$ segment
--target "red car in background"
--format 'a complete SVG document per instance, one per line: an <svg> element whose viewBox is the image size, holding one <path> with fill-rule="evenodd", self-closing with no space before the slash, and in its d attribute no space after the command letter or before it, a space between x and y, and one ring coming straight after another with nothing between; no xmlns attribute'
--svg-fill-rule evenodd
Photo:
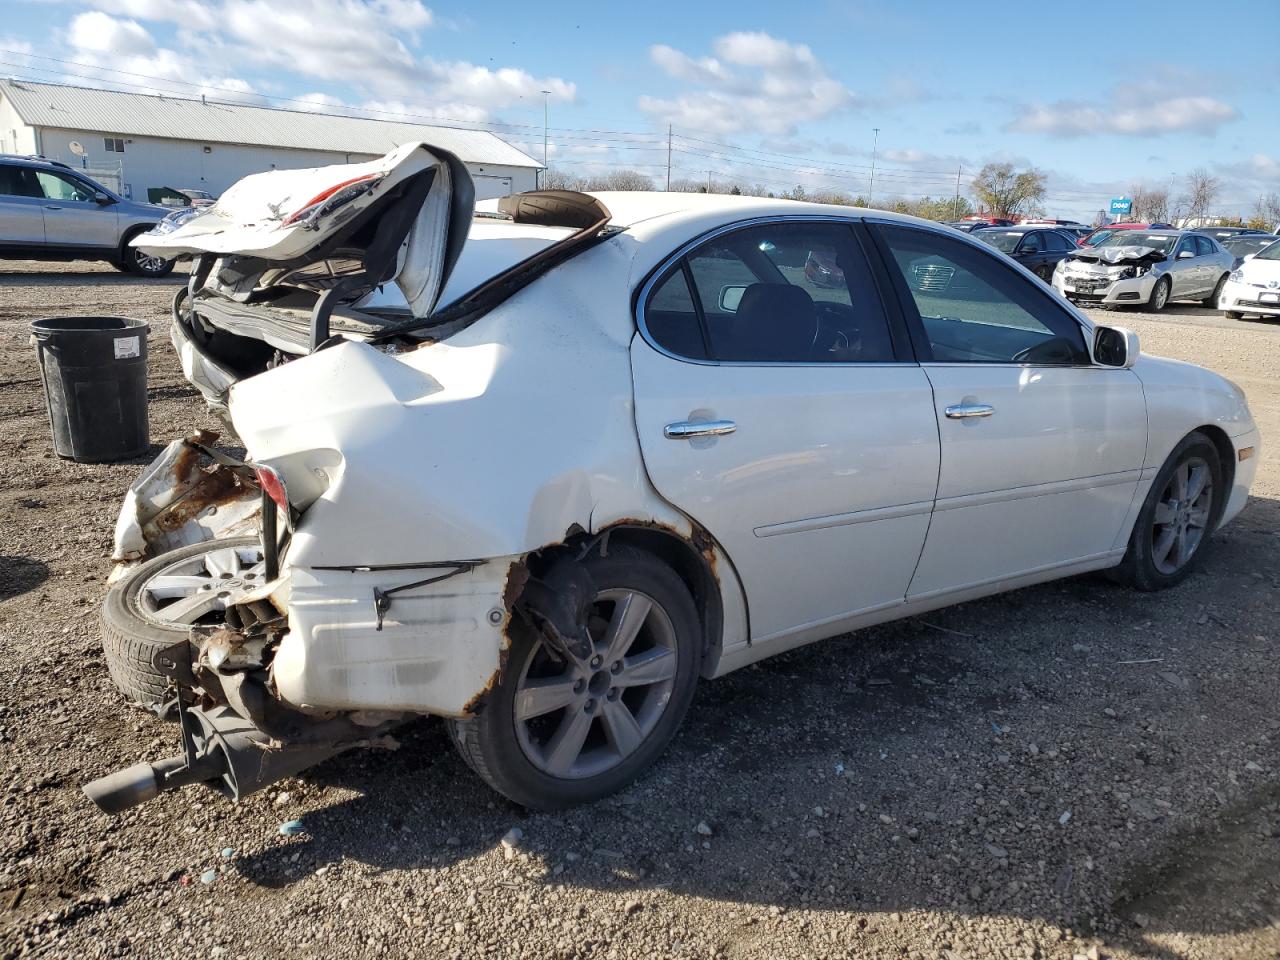
<svg viewBox="0 0 1280 960"><path fill-rule="evenodd" d="M1127 230L1173 229L1170 224L1162 223L1137 223L1123 222L1102 226L1080 238L1077 242L1079 246L1090 247L1099 243L1116 231Z"/></svg>

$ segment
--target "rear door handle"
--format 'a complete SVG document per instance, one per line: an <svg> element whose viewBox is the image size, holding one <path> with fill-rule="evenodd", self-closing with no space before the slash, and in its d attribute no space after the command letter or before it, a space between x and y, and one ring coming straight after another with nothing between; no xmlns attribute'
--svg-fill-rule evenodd
<svg viewBox="0 0 1280 960"><path fill-rule="evenodd" d="M715 420L711 421L685 421L670 423L664 429L664 436L669 439L681 440L702 437L727 435L736 432L736 422L729 420Z"/></svg>
<svg viewBox="0 0 1280 960"><path fill-rule="evenodd" d="M945 407L945 416L952 419L962 419L991 416L996 410L993 405L981 403L963 403Z"/></svg>

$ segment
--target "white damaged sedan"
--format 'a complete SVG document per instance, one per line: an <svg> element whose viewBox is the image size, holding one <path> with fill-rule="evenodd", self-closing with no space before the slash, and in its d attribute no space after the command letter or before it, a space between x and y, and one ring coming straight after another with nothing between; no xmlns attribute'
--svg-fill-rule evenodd
<svg viewBox="0 0 1280 960"><path fill-rule="evenodd" d="M1212 533L1244 507L1257 460L1259 435L1240 389L1204 368L1140 355L1135 334L1091 324L1024 270L983 244L940 225L881 212L759 198L661 193L533 192L475 206L465 168L446 151L411 143L375 163L251 176L203 211L138 243L154 255L193 257L190 285L174 299L173 337L188 377L228 419L248 454L243 463L198 437L176 443L131 489L117 532L117 556L134 562L109 593L102 618L113 678L135 702L171 700L182 723L183 752L168 761L137 764L85 787L101 808L119 811L174 787L204 781L237 798L347 748L385 743L395 727L420 714L445 717L462 756L496 790L526 806L551 809L600 797L628 782L655 761L682 721L697 684L779 652L866 626L1058 577L1106 569L1143 590L1173 586L1194 570Z"/></svg>

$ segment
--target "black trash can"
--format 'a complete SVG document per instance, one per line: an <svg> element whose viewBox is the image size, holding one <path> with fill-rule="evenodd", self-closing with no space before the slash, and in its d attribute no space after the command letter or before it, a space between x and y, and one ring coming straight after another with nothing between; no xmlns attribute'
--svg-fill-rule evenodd
<svg viewBox="0 0 1280 960"><path fill-rule="evenodd" d="M149 325L144 321L120 317L52 317L32 322L29 326L37 347L56 454L80 462L110 462L139 455L149 448L146 357Z"/></svg>

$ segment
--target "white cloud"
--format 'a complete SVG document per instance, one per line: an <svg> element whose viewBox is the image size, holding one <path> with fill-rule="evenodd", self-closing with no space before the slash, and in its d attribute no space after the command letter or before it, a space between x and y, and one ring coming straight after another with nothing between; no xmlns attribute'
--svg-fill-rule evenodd
<svg viewBox="0 0 1280 960"><path fill-rule="evenodd" d="M351 105L364 100L364 107L430 118L484 121L495 111L526 101L541 104L544 89L553 101L568 102L577 97L575 84L555 76L538 76L513 66L487 66L428 55L417 51L418 32L438 25L437 17L419 0L308 0L307 4L274 0L88 0L97 9L77 15L64 35L75 61L104 68L103 84L135 88L148 77L179 82L155 87L169 93L262 101L266 99L236 73L250 67L341 86L353 94L345 100L329 94L308 94L298 106L303 109L359 110ZM161 47L144 24L176 25L176 41ZM107 68L141 75L111 79Z"/></svg>
<svg viewBox="0 0 1280 960"><path fill-rule="evenodd" d="M99 11L88 11L78 15L72 20L68 33L68 42L79 50L124 56L149 56L156 50L155 40L147 30L135 20L117 19Z"/></svg>
<svg viewBox="0 0 1280 960"><path fill-rule="evenodd" d="M1239 115L1228 103L1209 96L1155 97L1137 99L1130 96L1113 94L1106 102L1093 102L1063 100L1048 104L1023 105L1019 114L1006 128L1014 131L1038 133L1067 138L1105 133L1136 136L1151 136L1181 132L1210 134Z"/></svg>
<svg viewBox="0 0 1280 960"><path fill-rule="evenodd" d="M747 129L768 134L788 134L805 122L820 119L853 104L855 94L831 76L806 45L787 42L762 32L736 32L717 38L713 44L714 56L695 58L664 44L650 48L651 59L668 76L695 85L693 89L668 99L643 94L638 100L639 109L658 119L686 129L724 135Z"/></svg>

